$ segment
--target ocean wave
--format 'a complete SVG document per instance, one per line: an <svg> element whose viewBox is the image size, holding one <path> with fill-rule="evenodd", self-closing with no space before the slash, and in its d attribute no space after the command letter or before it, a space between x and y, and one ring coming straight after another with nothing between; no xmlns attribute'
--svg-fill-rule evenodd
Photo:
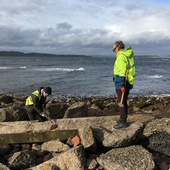
<svg viewBox="0 0 170 170"><path fill-rule="evenodd" d="M13 69L26 69L28 67L24 66L20 66L22 67L0 67L0 70L4 70Z"/></svg>
<svg viewBox="0 0 170 170"><path fill-rule="evenodd" d="M38 71L42 71L46 72L59 71L64 71L68 72L79 71L83 71L86 69L82 68L78 68L76 69L70 68L37 68L33 70Z"/></svg>
<svg viewBox="0 0 170 170"><path fill-rule="evenodd" d="M150 78L156 79L163 78L163 75L148 75L149 79Z"/></svg>

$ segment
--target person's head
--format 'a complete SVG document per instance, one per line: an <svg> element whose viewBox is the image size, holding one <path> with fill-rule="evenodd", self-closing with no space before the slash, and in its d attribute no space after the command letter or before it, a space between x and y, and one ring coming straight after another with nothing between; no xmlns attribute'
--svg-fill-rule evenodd
<svg viewBox="0 0 170 170"><path fill-rule="evenodd" d="M116 41L113 45L113 49L112 47L113 52L117 53L119 51L124 49L125 47L125 46L123 42L124 41L118 40L120 41Z"/></svg>
<svg viewBox="0 0 170 170"><path fill-rule="evenodd" d="M51 95L52 91L51 87L46 87L45 89L44 87L43 93L44 91L43 96L45 97L49 97L47 96Z"/></svg>

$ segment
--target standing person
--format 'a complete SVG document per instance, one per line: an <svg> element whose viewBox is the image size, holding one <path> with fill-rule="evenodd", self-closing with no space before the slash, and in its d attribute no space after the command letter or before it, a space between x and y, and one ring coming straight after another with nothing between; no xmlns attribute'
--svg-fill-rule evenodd
<svg viewBox="0 0 170 170"><path fill-rule="evenodd" d="M42 87L37 90L31 93L33 94L29 95L27 99L26 100L25 106L28 116L30 120L36 120L36 114L39 117L40 121L44 121L47 120L44 113L43 114L43 110L45 107L45 103L46 99L50 94L51 96L52 91L51 87L48 87L44 88Z"/></svg>
<svg viewBox="0 0 170 170"><path fill-rule="evenodd" d="M131 47L124 49L125 47L124 43L121 41L116 41L113 45L113 49L112 49L116 54L116 58L113 69L113 80L115 84L116 93L118 98L120 112L120 116L119 119L114 127L115 129L119 129L125 127L127 127L128 106L127 103L128 96L130 91L133 87L135 74L136 72L134 64L134 60L133 51Z"/></svg>

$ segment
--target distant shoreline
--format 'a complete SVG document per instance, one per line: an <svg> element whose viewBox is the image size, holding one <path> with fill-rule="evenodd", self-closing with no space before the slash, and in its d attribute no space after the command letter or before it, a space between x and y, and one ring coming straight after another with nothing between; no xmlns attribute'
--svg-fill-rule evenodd
<svg viewBox="0 0 170 170"><path fill-rule="evenodd" d="M53 57L93 57L91 56L96 57L106 56L104 55L89 55L73 54L58 54L42 53L34 52L26 53L18 51L0 51L0 56L6 57L7 56L19 57L20 56L25 57L23 56L36 57L48 57L46 56ZM159 58L160 56L156 55L136 55L134 56L141 57L146 57ZM165 55L167 56L162 56L163 57L169 57L170 55ZM111 57L113 57L112 55Z"/></svg>
<svg viewBox="0 0 170 170"><path fill-rule="evenodd" d="M41 53L31 52L33 53L25 53L17 51L0 51L0 56L5 56L3 57L10 56L17 57L22 56L37 57L48 57L46 56L53 57L90 57L92 56L80 55L74 55L68 54L70 55L64 54L55 54Z"/></svg>

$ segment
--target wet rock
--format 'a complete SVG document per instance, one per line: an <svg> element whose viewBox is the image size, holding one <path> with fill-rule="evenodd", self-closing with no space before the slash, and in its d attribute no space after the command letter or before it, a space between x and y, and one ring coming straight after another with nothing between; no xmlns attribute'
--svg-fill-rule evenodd
<svg viewBox="0 0 170 170"><path fill-rule="evenodd" d="M58 140L50 140L52 141L45 142L42 144L41 149L45 151L54 152L61 152L69 149L69 146L65 144Z"/></svg>
<svg viewBox="0 0 170 170"><path fill-rule="evenodd" d="M86 103L84 102L79 102L72 104L67 110L65 113L64 118L72 118L83 117L87 117L88 112L88 108Z"/></svg>
<svg viewBox="0 0 170 170"><path fill-rule="evenodd" d="M146 170L152 170L155 166L153 159L152 154L148 152L148 151L141 146L135 145L137 146L132 146L121 148L116 148L109 151L105 154L103 154L97 158L98 163L106 170Z"/></svg>

